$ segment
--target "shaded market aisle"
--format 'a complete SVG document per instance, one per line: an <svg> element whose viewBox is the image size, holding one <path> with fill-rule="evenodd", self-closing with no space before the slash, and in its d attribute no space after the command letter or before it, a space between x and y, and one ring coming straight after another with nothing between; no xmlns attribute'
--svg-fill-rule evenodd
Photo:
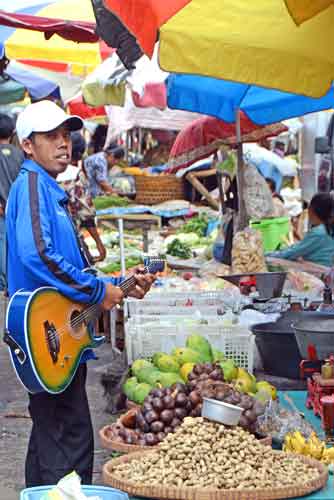
<svg viewBox="0 0 334 500"><path fill-rule="evenodd" d="M27 410L27 399L25 391L17 380L11 367L8 354L1 340L0 347L0 499L7 500L18 500L19 493L24 487L24 467L25 455L31 427L31 422ZM111 416L104 412L106 402L103 397L103 390L99 381L100 375L110 359L111 345L107 344L98 350L99 361L91 362L89 366L88 382L87 386L95 433L95 454L94 483L101 484L100 472L103 464L109 457L109 453L101 449L97 435L100 428L110 422ZM2 318L0 317L1 332L2 330ZM2 316L2 307L0 312Z"/></svg>

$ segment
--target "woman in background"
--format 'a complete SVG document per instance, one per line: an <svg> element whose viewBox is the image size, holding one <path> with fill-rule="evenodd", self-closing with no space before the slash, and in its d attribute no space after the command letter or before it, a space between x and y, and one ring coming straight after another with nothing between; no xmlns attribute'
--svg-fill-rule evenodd
<svg viewBox="0 0 334 500"><path fill-rule="evenodd" d="M334 240L332 236L332 227L334 212L334 200L329 194L319 193L314 196L311 201L308 209L308 213L310 228L308 232L304 236L303 240L287 248L277 252L270 253L268 256L282 259L297 261L309 261L321 265L329 267L333 264L334 254Z"/></svg>
<svg viewBox="0 0 334 500"><path fill-rule="evenodd" d="M69 165L65 172L57 177L57 181L62 183L65 190L69 197L68 207L74 223L80 235L81 230L86 229L95 242L99 255L96 257L91 256L87 246L84 241L83 237L80 236L81 242L85 250L86 256L92 264L104 260L106 256L106 251L97 229L95 221L96 213L92 198L89 191L89 184L83 167L82 159L86 150L86 142L80 132L71 132L72 146L72 154L71 165Z"/></svg>

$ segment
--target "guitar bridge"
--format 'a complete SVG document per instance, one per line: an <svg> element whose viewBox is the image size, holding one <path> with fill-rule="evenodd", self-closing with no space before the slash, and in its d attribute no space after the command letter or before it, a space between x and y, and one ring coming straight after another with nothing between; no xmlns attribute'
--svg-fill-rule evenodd
<svg viewBox="0 0 334 500"><path fill-rule="evenodd" d="M44 325L45 336L49 352L52 359L53 363L56 363L58 360L58 356L60 349L60 343L58 334L54 324L48 322L50 321L46 321L45 320Z"/></svg>

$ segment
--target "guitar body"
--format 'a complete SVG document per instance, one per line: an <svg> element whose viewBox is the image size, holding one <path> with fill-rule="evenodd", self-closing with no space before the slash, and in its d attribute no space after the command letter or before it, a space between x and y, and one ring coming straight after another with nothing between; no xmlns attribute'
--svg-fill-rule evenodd
<svg viewBox="0 0 334 500"><path fill-rule="evenodd" d="M62 295L55 288L43 287L33 292L19 291L13 295L8 307L6 319L6 342L9 347L12 362L18 377L24 386L30 393L47 392L54 394L64 391L71 381L80 362L81 356L85 350L98 346L105 341L105 337L95 337L91 323L75 320L86 309L87 305L73 302Z"/></svg>

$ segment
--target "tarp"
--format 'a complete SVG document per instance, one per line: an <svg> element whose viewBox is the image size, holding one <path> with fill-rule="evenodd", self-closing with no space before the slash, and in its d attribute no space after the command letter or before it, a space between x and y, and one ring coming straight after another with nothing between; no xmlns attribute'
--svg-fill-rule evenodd
<svg viewBox="0 0 334 500"><path fill-rule="evenodd" d="M95 34L96 23L92 22L59 20L46 17L23 14L10 13L0 9L0 25L16 28L20 28L33 31L44 32L46 41L56 34L66 40L77 42L93 43L98 41L99 37Z"/></svg>
<svg viewBox="0 0 334 500"><path fill-rule="evenodd" d="M107 112L110 122L108 131L107 144L111 142L117 136L121 133L130 130L135 127L140 127L153 129L180 130L191 122L200 117L200 114L172 110L168 108L161 110L153 108L139 108L135 106L132 99L131 92L127 90L125 103L124 107L116 106L106 106Z"/></svg>
<svg viewBox="0 0 334 500"><path fill-rule="evenodd" d="M178 135L171 150L168 162L169 166L169 173L175 173L180 169L189 166L198 160L205 158L215 152L220 146L224 144L236 146L237 142L235 124L226 123L213 117L202 117L185 127ZM241 114L241 142L254 142L277 135L288 130L286 126L282 124L277 124L264 127L257 126L249 120L246 115Z"/></svg>

